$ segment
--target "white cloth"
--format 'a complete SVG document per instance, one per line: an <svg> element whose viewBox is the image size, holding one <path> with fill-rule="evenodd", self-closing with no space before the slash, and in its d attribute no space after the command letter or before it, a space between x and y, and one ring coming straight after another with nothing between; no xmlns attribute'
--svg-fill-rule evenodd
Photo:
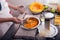
<svg viewBox="0 0 60 40"><path fill-rule="evenodd" d="M0 0L0 2L2 6L2 10L0 12L0 18L7 18L14 17L10 14L8 13L10 12L7 2L4 0ZM5 34L12 24L12 22L3 22L5 23L0 23L0 37L1 37Z"/></svg>

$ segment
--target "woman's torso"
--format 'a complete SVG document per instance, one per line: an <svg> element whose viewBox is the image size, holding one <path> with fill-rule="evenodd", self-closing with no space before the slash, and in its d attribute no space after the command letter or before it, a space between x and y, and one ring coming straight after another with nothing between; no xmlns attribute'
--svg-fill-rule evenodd
<svg viewBox="0 0 60 40"><path fill-rule="evenodd" d="M13 17L10 13L9 15L10 10L6 1L4 0L0 0L1 5L2 7L0 11L0 18L8 18ZM0 37L4 35L10 27L12 24L12 22L3 22L5 23L0 23ZM2 33L1 34L1 32L2 32Z"/></svg>

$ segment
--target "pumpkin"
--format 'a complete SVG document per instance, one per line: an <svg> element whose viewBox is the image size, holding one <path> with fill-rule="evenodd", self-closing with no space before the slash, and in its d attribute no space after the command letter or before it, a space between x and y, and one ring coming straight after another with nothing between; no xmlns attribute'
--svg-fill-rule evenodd
<svg viewBox="0 0 60 40"><path fill-rule="evenodd" d="M44 8L43 4L37 2L33 2L35 3L30 4L29 8L32 12L37 13L41 12L45 9Z"/></svg>

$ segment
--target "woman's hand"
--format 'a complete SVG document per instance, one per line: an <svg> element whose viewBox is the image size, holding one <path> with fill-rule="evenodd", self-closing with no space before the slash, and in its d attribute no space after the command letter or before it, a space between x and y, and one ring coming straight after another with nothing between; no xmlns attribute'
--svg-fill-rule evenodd
<svg viewBox="0 0 60 40"><path fill-rule="evenodd" d="M20 11L21 15L22 14L26 11L25 10L24 6L18 6L18 9L16 10Z"/></svg>
<svg viewBox="0 0 60 40"><path fill-rule="evenodd" d="M20 23L22 20L18 18L14 17L12 18L12 22L16 23Z"/></svg>
<svg viewBox="0 0 60 40"><path fill-rule="evenodd" d="M25 12L25 9L23 5L19 6L10 4L8 4L9 7L15 10L19 10L21 14Z"/></svg>

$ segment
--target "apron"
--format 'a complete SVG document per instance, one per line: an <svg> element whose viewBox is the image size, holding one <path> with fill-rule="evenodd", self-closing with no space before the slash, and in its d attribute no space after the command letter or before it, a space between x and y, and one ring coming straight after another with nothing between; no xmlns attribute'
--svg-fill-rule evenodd
<svg viewBox="0 0 60 40"><path fill-rule="evenodd" d="M14 17L8 12L10 12L7 2L4 0L0 0L0 18L9 18ZM8 30L13 23L11 22L3 22L5 23L0 23L0 38L4 36L4 35Z"/></svg>

